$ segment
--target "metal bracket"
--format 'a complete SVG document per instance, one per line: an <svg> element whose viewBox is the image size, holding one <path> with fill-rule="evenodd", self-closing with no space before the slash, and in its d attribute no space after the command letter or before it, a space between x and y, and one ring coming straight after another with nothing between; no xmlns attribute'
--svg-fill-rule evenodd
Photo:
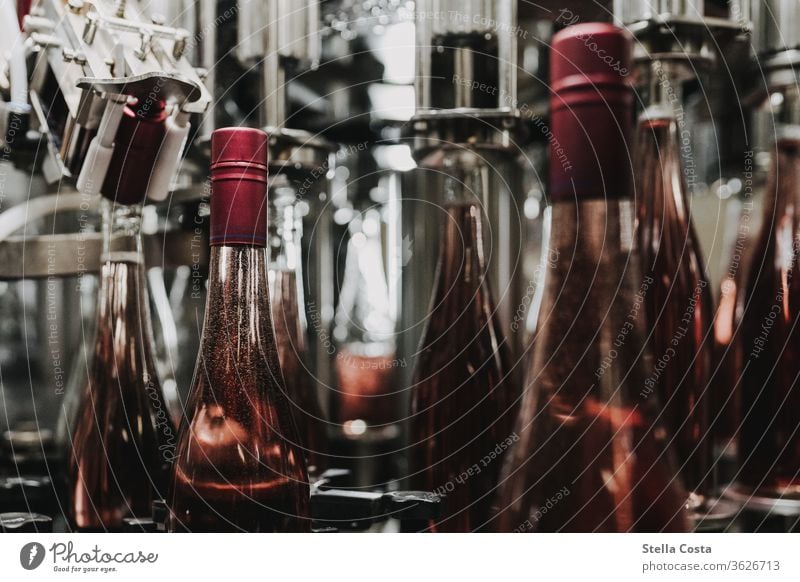
<svg viewBox="0 0 800 582"><path fill-rule="evenodd" d="M151 72L127 77L97 78L82 77L77 80L76 86L82 89L105 93L121 95L130 95L138 97L145 97L149 94L156 93L160 99L171 99L181 104L196 102L202 97L202 87L196 82L177 73L157 72Z"/></svg>
<svg viewBox="0 0 800 582"><path fill-rule="evenodd" d="M79 211L96 212L99 198L73 192L68 194L46 195L15 206L0 215L0 280L79 276L83 274L99 272L102 263L102 235L96 232L15 236L27 224L63 213ZM194 231L175 230L144 235L145 265L171 268L183 265L190 266L205 266L208 262L208 245L206 239L200 240Z"/></svg>

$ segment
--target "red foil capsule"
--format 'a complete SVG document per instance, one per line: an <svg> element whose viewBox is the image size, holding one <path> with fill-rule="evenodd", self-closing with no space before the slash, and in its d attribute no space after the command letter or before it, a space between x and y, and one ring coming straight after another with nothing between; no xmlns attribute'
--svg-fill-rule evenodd
<svg viewBox="0 0 800 582"><path fill-rule="evenodd" d="M162 100L145 99L125 106L115 140L114 149L106 176L100 191L104 197L119 204L127 205L140 204L144 202L153 170L162 146L166 131L165 121L166 117L165 104Z"/></svg>
<svg viewBox="0 0 800 582"><path fill-rule="evenodd" d="M634 94L628 81L631 68L631 38L627 32L610 24L602 23L585 23L566 28L554 36L550 58L551 74L551 92L550 105L552 130L551 145L553 152L550 168L550 196L553 201L611 197L617 197L630 191L632 176L629 145L631 132L627 124L620 124L619 120L630 114ZM626 171L610 173L603 169L620 167L620 160L625 160Z"/></svg>
<svg viewBox="0 0 800 582"><path fill-rule="evenodd" d="M211 246L238 244L266 247L267 235L266 206L267 202L267 189L268 135L261 130L249 128L223 128L213 132L211 142L211 227L210 242Z"/></svg>

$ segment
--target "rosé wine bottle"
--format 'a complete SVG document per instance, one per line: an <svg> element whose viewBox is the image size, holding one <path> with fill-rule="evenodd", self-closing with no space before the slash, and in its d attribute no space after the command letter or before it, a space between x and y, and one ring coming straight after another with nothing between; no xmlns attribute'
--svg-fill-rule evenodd
<svg viewBox="0 0 800 582"><path fill-rule="evenodd" d="M551 147L549 194L552 204L552 226L548 248L555 259L548 265L520 412L514 430L520 439L511 446L501 477L498 512L493 527L503 532L642 532L687 531L686 497L670 455L670 433L658 423L658 395L643 392L650 369L644 333L647 312L644 301L654 281L641 275L635 233L635 208L629 194L633 179L629 147L633 116L633 95L626 76L630 72L631 38L626 32L608 24L588 23L568 27L553 38L551 57L551 131L565 157ZM607 58L599 59L593 48L603 51Z"/></svg>
<svg viewBox="0 0 800 582"><path fill-rule="evenodd" d="M195 375L187 406L187 416L181 428L168 501L169 509L167 531L219 532L228 531L265 532L309 531L309 485L304 457L279 364L278 350L271 319L267 271L267 136L261 130L238 128L216 129L212 137L211 251L207 305Z"/></svg>
<svg viewBox="0 0 800 582"><path fill-rule="evenodd" d="M141 235L141 212L149 176L148 168L152 168L164 134L162 105L146 108L133 104L125 108L108 174L102 187L103 237L104 262L101 274L96 335L85 387L72 424L68 457L68 489L71 525L80 531L121 531L124 518L150 516L152 500L166 494L170 464L173 460L177 438L156 372Z"/></svg>
<svg viewBox="0 0 800 582"><path fill-rule="evenodd" d="M673 435L673 446L684 482L689 492L688 509L698 515L706 512L705 506L713 487L712 438L710 427L711 379L714 354L713 331L713 303L701 251L690 214L678 140L678 123L670 101L680 96L680 83L667 63L656 61L653 65L650 105L643 113L638 123L635 159L636 194L638 222L637 232L644 276L652 279L653 283L646 296L649 336L654 358L654 366L646 381L645 390L657 393L661 403L663 421Z"/></svg>
<svg viewBox="0 0 800 582"><path fill-rule="evenodd" d="M431 532L467 532L481 530L489 520L504 452L513 440L513 426L519 393L510 376L509 349L496 318L496 309L489 286L483 244L482 184L489 168L478 152L465 149L442 149L427 156L423 164L447 175L445 182L445 206L436 279L429 317L417 363L412 391L409 468L411 488L446 494L446 513L427 527Z"/></svg>

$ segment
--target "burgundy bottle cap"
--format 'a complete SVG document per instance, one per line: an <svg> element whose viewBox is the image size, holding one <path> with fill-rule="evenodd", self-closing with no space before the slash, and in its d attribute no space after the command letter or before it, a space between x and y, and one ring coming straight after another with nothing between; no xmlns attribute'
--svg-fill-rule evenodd
<svg viewBox="0 0 800 582"><path fill-rule="evenodd" d="M598 101L604 98L614 98L615 92L629 93L630 87L628 80L631 70L631 48L632 38L629 33L622 29L607 23L585 23L569 27L557 33L553 38L550 61L552 101L550 106L559 107L568 106L564 99L572 92L582 92L581 100L584 101L593 91Z"/></svg>
<svg viewBox="0 0 800 582"><path fill-rule="evenodd" d="M633 117L633 92L630 83L632 37L625 31L607 23L585 23L566 28L554 36L551 53L550 143L549 184L548 194L552 201L567 200L574 201L591 198L617 198L629 196L632 176L629 142Z"/></svg>
<svg viewBox="0 0 800 582"><path fill-rule="evenodd" d="M114 148L106 175L100 192L108 199L122 205L131 205L143 203L166 134L164 102L159 100L150 100L126 105L115 138Z"/></svg>
<svg viewBox="0 0 800 582"><path fill-rule="evenodd" d="M266 172L268 157L268 137L266 133L258 129L251 128L229 127L215 130L212 135L211 146L211 168L213 173L215 166L226 163L234 163L241 166L250 164L262 168Z"/></svg>
<svg viewBox="0 0 800 582"><path fill-rule="evenodd" d="M266 208L268 146L268 135L257 128L221 128L213 132L211 142L211 178L212 184L210 245L239 244L265 246L267 238Z"/></svg>
<svg viewBox="0 0 800 582"><path fill-rule="evenodd" d="M149 98L145 98L141 99L137 99L136 102L130 105L129 106L138 118L147 119L161 116L166 109L166 103L164 100Z"/></svg>

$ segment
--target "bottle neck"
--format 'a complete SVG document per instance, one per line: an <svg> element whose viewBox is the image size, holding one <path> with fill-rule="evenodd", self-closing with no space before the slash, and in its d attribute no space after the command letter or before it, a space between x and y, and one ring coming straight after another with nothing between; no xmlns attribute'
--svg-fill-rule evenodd
<svg viewBox="0 0 800 582"><path fill-rule="evenodd" d="M279 342L287 340L282 335L291 334L293 343L288 349L296 351L304 351L306 322L304 306L305 299L301 261L302 217L299 206L297 192L288 186L273 188L269 197L268 229L269 247L269 260L268 275L273 314L273 323ZM282 361L287 350L278 350Z"/></svg>
<svg viewBox="0 0 800 582"><path fill-rule="evenodd" d="M648 106L643 113L642 117L652 120L665 119L683 119L683 84L678 70L674 64L654 59L650 66L649 79L649 91Z"/></svg>
<svg viewBox="0 0 800 582"><path fill-rule="evenodd" d="M633 364L642 354L640 347L645 318L644 301L653 282L652 277L641 275L638 259L633 201L624 199L591 199L577 201L577 209L571 204L556 204L551 207L551 222L543 290L539 309L540 317L534 349L546 357L546 361L536 361L537 365L550 366L561 359L575 368L570 381L551 387L562 401L569 403L568 411L578 406L589 393L601 401L617 401L626 405L637 402L641 385L635 381L625 381L627 371L638 373ZM610 355L614 365L602 370L596 366ZM646 405L650 407L655 399L649 398Z"/></svg>
<svg viewBox="0 0 800 582"><path fill-rule="evenodd" d="M144 265L141 229L142 221L142 205L122 205L103 198L102 202L103 248L102 262L124 262Z"/></svg>
<svg viewBox="0 0 800 582"><path fill-rule="evenodd" d="M489 167L479 153L468 150L447 150L444 155L441 171L445 173L444 186L444 196L445 214L439 248L439 260L441 267L441 283L448 289L461 280L465 283L474 283L478 285L483 281L486 269L483 242L483 218L485 194L490 191Z"/></svg>
<svg viewBox="0 0 800 582"><path fill-rule="evenodd" d="M440 277L439 288L447 290L458 284L474 285L476 288L485 283L486 275L486 266L483 245L483 222L480 206L464 202L449 204L446 209L447 213L444 219L439 253Z"/></svg>
<svg viewBox="0 0 800 582"><path fill-rule="evenodd" d="M478 153L468 150L447 150L443 155L441 171L445 174L444 187L444 203L455 205L471 205L478 206L482 204L484 193L489 191L489 177L488 166Z"/></svg>
<svg viewBox="0 0 800 582"><path fill-rule="evenodd" d="M683 121L683 86L681 66L668 61L654 60L650 66L648 106L639 118L637 130L637 165L636 178L638 186L639 215L644 224L640 231L645 245L651 245L650 237L654 234L652 228L665 229L664 216L674 215L677 220L668 220L671 226L687 231L690 227L686 177L681 157L683 151L678 139L679 127L684 140Z"/></svg>
<svg viewBox="0 0 800 582"><path fill-rule="evenodd" d="M252 245L233 244L211 246L210 254L207 304L215 306L215 310L206 310L205 326L219 324L223 318L225 327L233 326L241 330L264 330L267 325L271 334L271 321L269 317L269 303L267 269L267 251L265 247Z"/></svg>
<svg viewBox="0 0 800 582"><path fill-rule="evenodd" d="M204 323L199 355L207 362L214 361L218 373L224 373L224 369L239 367L243 370L252 370L254 366L265 366L274 371L280 369L277 348L270 309L267 272L267 248L260 246L232 244L211 246L208 288ZM216 386L214 397L222 401L238 398L242 390L255 390L253 398L280 386L280 377L270 373L272 381L252 383L244 381Z"/></svg>
<svg viewBox="0 0 800 582"><path fill-rule="evenodd" d="M571 205L553 205L550 210L549 238L547 264L547 268L559 268L558 259L563 256L569 257L578 252L584 253L587 263L598 265L606 254L623 253L627 256L639 252L636 237L636 210L631 199L612 198L608 200L596 199L578 200L577 209ZM574 269L568 269L567 275L580 277L584 276Z"/></svg>
<svg viewBox="0 0 800 582"><path fill-rule="evenodd" d="M144 382L149 382L147 374L155 374L153 359L153 331L149 307L147 283L145 277L141 230L141 205L125 206L103 199L103 263L97 310L97 334L95 342L95 357L99 359L108 358L108 345L113 346L116 370L133 365L139 357L143 358Z"/></svg>
<svg viewBox="0 0 800 582"><path fill-rule="evenodd" d="M666 228L663 216L676 216L677 221L671 221L671 226L688 229L690 225L685 174L681 159L681 151L678 139L678 128L676 119L670 110L658 106L654 106L647 109L639 119L637 130L636 168L637 198L639 217L646 223L641 233L651 235L650 228L655 226L659 230ZM649 216L651 220L645 220Z"/></svg>

